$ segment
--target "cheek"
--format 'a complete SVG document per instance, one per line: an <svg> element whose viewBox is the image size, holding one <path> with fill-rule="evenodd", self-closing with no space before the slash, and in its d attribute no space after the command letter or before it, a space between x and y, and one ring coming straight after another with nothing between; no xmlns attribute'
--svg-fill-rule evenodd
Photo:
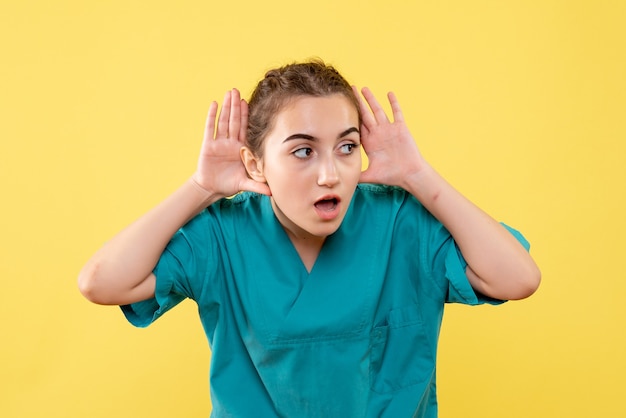
<svg viewBox="0 0 626 418"><path fill-rule="evenodd" d="M281 193L282 194L291 192L295 192L299 189L291 189L298 183L297 180L299 176L298 171L291 170L285 163L284 161L268 161L267 169L264 172L264 177L273 194Z"/></svg>
<svg viewBox="0 0 626 418"><path fill-rule="evenodd" d="M360 177L362 170L362 160L360 155L357 155L350 163L348 167L346 167L345 176L353 181L357 181Z"/></svg>

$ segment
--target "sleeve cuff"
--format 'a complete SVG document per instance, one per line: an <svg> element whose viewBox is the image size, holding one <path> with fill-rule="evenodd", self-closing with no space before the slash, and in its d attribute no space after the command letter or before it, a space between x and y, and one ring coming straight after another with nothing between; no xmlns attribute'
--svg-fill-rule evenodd
<svg viewBox="0 0 626 418"><path fill-rule="evenodd" d="M151 324L169 310L185 299L185 296L172 292L173 284L171 280L164 279L168 275L160 273L160 263L153 272L156 277L155 297L150 299L127 305L120 306L121 309L127 320L133 325L137 327L144 328Z"/></svg>
<svg viewBox="0 0 626 418"><path fill-rule="evenodd" d="M453 303L461 303L471 305L489 304L496 305L504 303L505 301L492 298L481 294L473 289L465 272L467 267L467 263L463 257L458 247L455 242L454 246L449 248L445 262L446 274L449 284L446 302ZM530 247L529 243L520 232L502 223L502 224L524 247L528 251Z"/></svg>

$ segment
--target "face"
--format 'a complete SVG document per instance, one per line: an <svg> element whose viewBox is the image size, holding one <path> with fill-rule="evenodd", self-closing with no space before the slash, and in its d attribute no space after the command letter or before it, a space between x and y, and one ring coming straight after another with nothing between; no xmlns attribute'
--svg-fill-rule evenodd
<svg viewBox="0 0 626 418"><path fill-rule="evenodd" d="M297 239L323 239L337 230L344 218L359 180L361 169L360 136L357 110L344 95L337 94L325 97L304 96L293 101L276 115L272 129L265 138L263 146L263 157L255 161L260 181L266 181L272 193L272 203L275 214L290 236Z"/></svg>

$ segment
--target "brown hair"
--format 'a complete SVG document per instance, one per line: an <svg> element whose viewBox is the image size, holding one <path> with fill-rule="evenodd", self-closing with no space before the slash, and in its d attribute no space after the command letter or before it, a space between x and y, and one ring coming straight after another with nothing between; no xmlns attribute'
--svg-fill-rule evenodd
<svg viewBox="0 0 626 418"><path fill-rule="evenodd" d="M323 97L335 94L342 94L353 103L358 114L359 126L361 122L361 115L357 98L350 85L336 69L320 60L312 60L307 62L290 64L276 69L269 70L258 84L253 92L249 101L249 117L247 133L247 145L254 155L262 158L262 145L266 135L272 128L274 117L291 100L298 97L305 96Z"/></svg>

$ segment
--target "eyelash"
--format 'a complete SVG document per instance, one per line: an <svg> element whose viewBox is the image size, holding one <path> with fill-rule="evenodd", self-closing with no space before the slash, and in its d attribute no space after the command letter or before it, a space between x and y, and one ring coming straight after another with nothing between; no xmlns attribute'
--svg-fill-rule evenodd
<svg viewBox="0 0 626 418"><path fill-rule="evenodd" d="M348 147L349 149L347 153L344 153L344 155L348 155L350 154L357 148L358 144L350 143L346 144L343 144L340 148L340 150L344 148L344 147Z"/></svg>
<svg viewBox="0 0 626 418"><path fill-rule="evenodd" d="M292 152L292 153L296 158L301 159L305 159L311 156L313 150L309 147L301 147ZM351 155L354 151L360 144L354 143L347 143L342 145L338 148L340 149L342 155ZM297 155L303 151L307 152L305 156L301 156ZM342 151L345 147L348 147L347 153Z"/></svg>

